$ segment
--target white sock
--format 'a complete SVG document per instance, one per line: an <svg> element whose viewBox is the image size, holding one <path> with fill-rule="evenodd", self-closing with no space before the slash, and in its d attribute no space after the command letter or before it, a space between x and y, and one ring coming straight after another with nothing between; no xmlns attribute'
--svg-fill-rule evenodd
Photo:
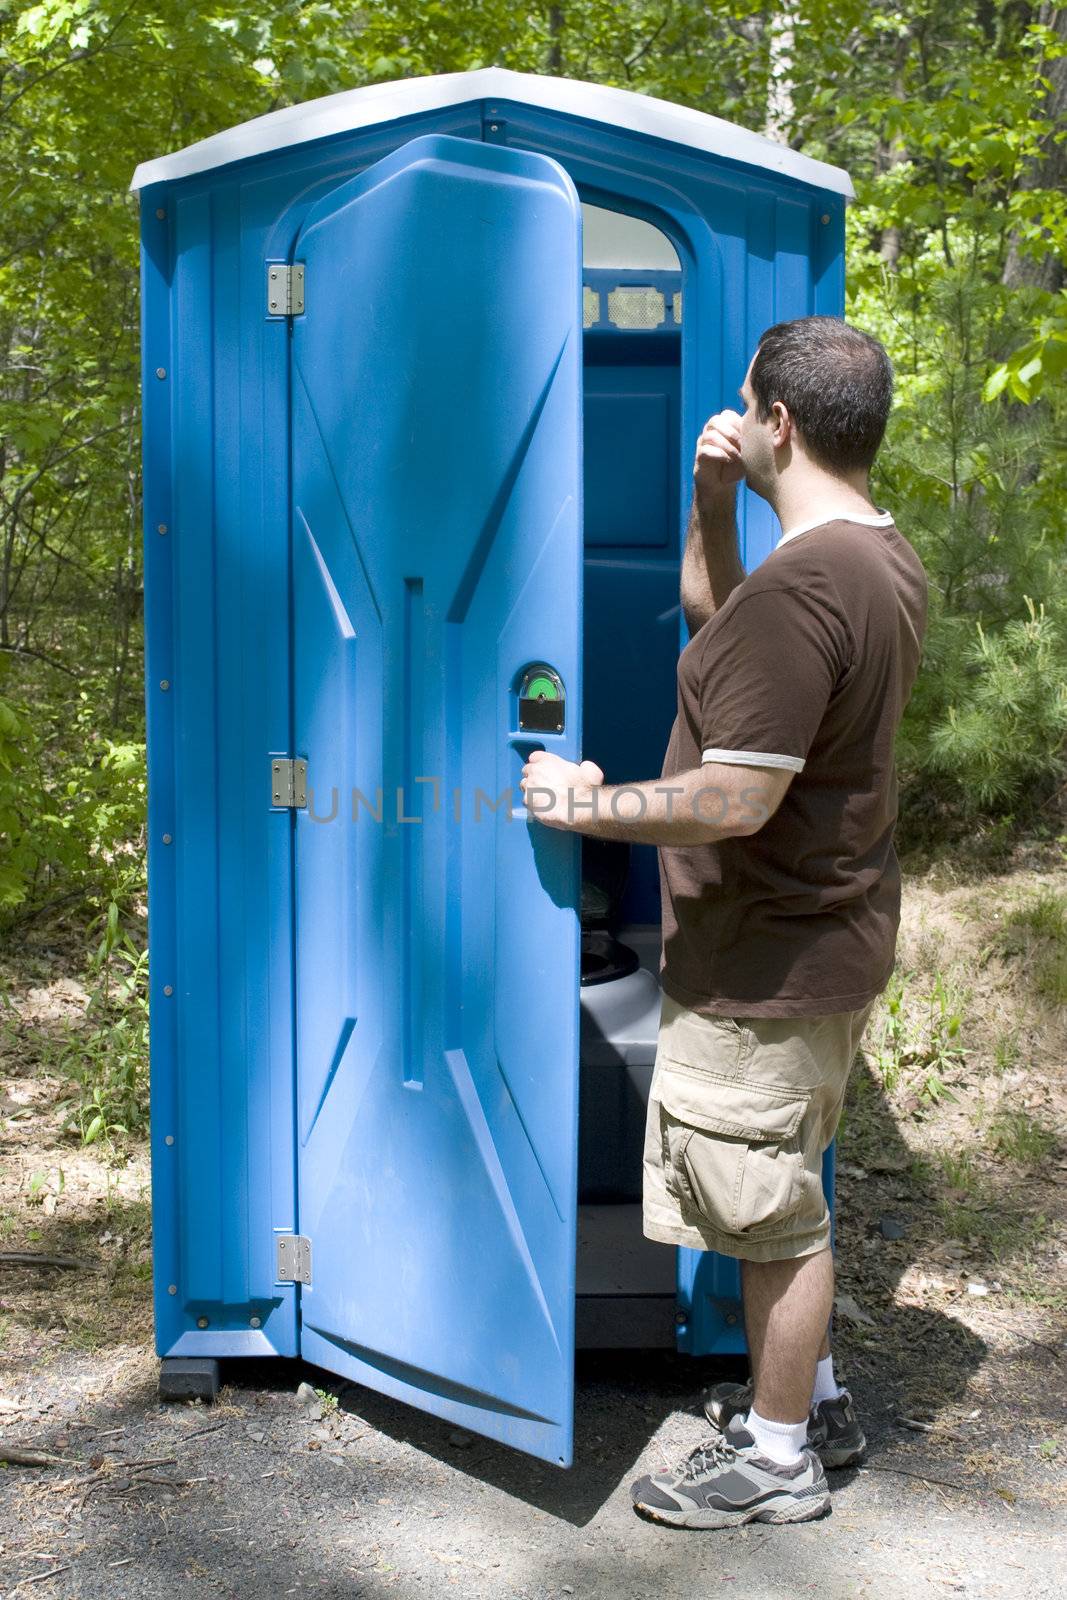
<svg viewBox="0 0 1067 1600"><path fill-rule="evenodd" d="M800 1460L807 1436L807 1420L795 1424L773 1421L764 1418L752 1407L743 1425L752 1436L759 1452L777 1463L789 1466Z"/></svg>
<svg viewBox="0 0 1067 1600"><path fill-rule="evenodd" d="M812 1400L813 1407L823 1401L837 1399L843 1392L836 1380L833 1369L833 1359L832 1354L818 1361Z"/></svg>

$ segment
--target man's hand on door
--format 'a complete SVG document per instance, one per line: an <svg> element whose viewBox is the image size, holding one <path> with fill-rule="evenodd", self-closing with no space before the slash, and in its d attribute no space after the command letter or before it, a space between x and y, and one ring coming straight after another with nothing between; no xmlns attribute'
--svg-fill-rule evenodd
<svg viewBox="0 0 1067 1600"><path fill-rule="evenodd" d="M576 830L595 813L596 791L604 785L604 774L596 764L586 760L577 765L543 749L532 752L522 771L520 786L529 815L546 826L566 830Z"/></svg>

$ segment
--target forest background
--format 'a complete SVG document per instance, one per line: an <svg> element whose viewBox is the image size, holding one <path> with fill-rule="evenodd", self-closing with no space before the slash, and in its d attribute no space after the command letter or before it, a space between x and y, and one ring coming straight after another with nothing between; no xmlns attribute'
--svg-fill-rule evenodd
<svg viewBox="0 0 1067 1600"><path fill-rule="evenodd" d="M899 742L902 852L915 861L946 855L1001 869L1024 844L1063 859L1067 721L1067 594L1065 586L1067 263L1067 10L1023 0L925 0L881 7L858 0L573 0L553 5L483 0L201 4L58 0L28 6L0 1L0 935L8 944L58 918L80 943L92 1030L80 1030L68 1068L80 1086L71 1116L86 1141L142 1125L148 1114L137 201L127 190L135 164L281 106L362 84L494 65L602 82L674 100L761 131L851 172L858 198L848 211L848 318L884 340L897 370L897 399L873 488L920 552L931 580L932 613L923 669Z"/></svg>

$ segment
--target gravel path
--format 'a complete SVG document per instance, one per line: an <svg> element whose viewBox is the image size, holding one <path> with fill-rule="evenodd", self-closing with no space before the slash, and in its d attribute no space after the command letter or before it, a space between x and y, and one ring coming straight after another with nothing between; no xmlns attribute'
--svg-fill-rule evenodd
<svg viewBox="0 0 1067 1600"><path fill-rule="evenodd" d="M704 1594L717 1587L751 1600L816 1592L825 1597L916 1600L929 1595L1060 1597L1067 1542L1060 1481L1034 1453L1032 1428L983 1455L980 1423L967 1440L909 1433L888 1421L876 1398L857 1385L872 1442L867 1468L832 1475L833 1513L807 1526L687 1533L650 1526L631 1511L627 1487L635 1476L688 1449L702 1432L694 1407L699 1385L714 1369L670 1356L584 1356L579 1364L577 1465L567 1473L552 1469L304 1366L266 1362L227 1366L219 1405L157 1403L154 1358L141 1346L90 1355L64 1353L32 1372L0 1402L0 1443L21 1441L77 1459L77 1465L0 1470L0 1594L150 1599L208 1596L359 1596L579 1597L583 1600L631 1600ZM297 1397L301 1380L329 1392L327 1403Z"/></svg>

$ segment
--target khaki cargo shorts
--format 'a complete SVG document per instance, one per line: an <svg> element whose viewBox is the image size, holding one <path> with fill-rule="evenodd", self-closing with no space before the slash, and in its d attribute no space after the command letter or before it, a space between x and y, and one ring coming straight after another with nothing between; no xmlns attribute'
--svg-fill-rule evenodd
<svg viewBox="0 0 1067 1600"><path fill-rule="evenodd" d="M849 1074L874 1001L860 1010L810 1018L707 1017L683 1007L664 993L647 1118L644 1155L643 1232L651 1239L757 1261L788 1259L816 1253L830 1246L830 1217L822 1187L822 1157L837 1129Z"/></svg>

